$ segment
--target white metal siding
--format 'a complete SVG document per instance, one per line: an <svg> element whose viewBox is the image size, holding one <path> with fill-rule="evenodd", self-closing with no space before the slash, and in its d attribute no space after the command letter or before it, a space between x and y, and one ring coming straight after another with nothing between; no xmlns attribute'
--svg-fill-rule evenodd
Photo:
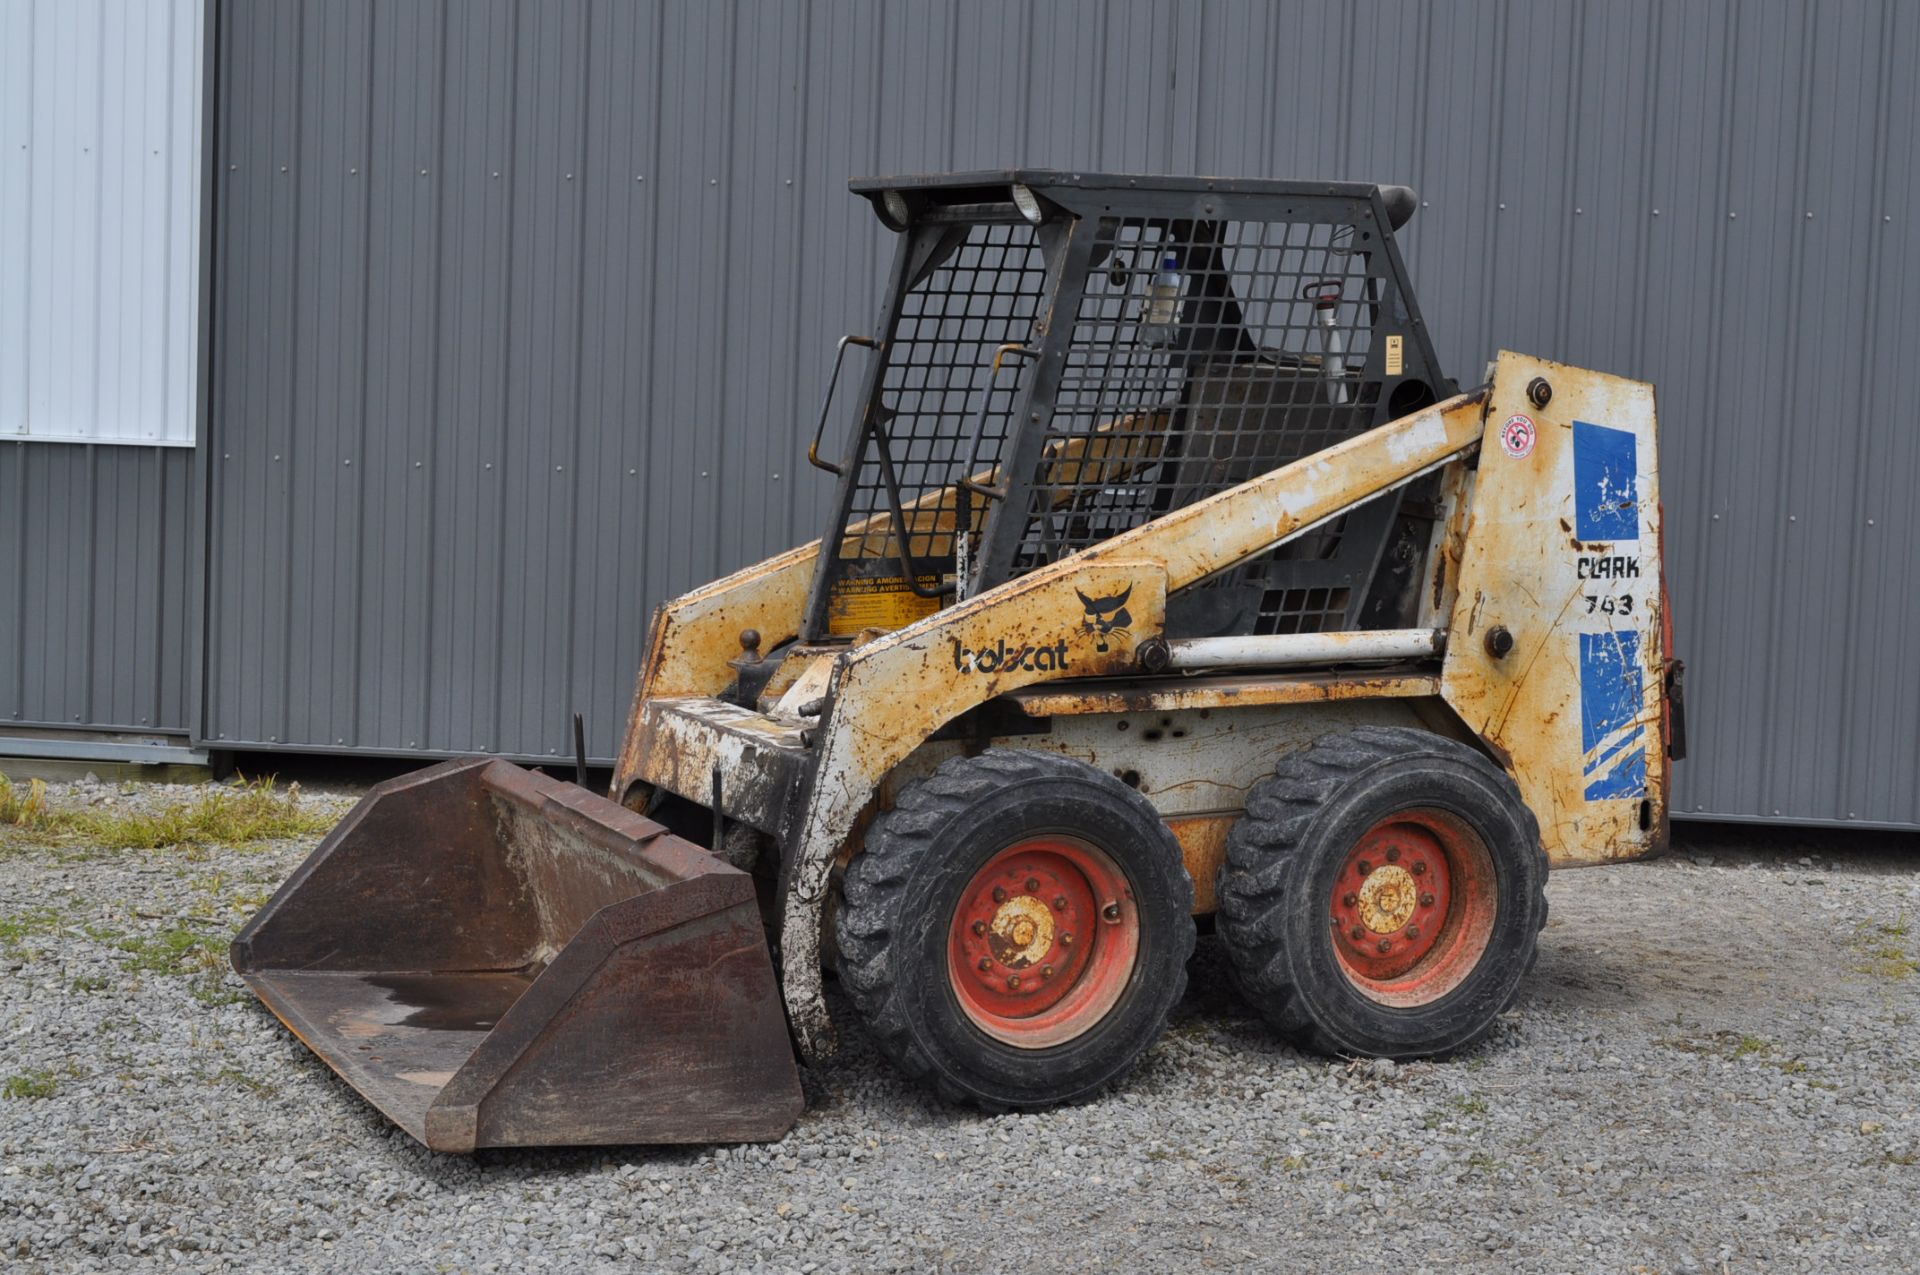
<svg viewBox="0 0 1920 1275"><path fill-rule="evenodd" d="M201 228L201 131L204 0L0 0L0 270L0 438L190 446L194 442Z"/></svg>

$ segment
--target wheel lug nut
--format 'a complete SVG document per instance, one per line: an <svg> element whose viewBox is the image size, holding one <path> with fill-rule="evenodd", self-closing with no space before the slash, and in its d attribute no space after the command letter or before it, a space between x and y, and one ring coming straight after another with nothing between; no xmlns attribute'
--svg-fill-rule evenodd
<svg viewBox="0 0 1920 1275"><path fill-rule="evenodd" d="M1399 849L1396 847L1387 849L1386 856L1388 862L1393 863L1398 862L1401 856Z"/></svg>
<svg viewBox="0 0 1920 1275"><path fill-rule="evenodd" d="M1416 861L1411 868L1412 873L1417 876L1425 874L1426 868L1426 864L1421 861Z"/></svg>
<svg viewBox="0 0 1920 1275"><path fill-rule="evenodd" d="M1355 925L1350 932L1352 938L1356 941L1364 940L1365 935L1365 930L1363 926Z"/></svg>
<svg viewBox="0 0 1920 1275"><path fill-rule="evenodd" d="M993 963L991 959L982 957L977 966L983 972L991 971Z"/></svg>
<svg viewBox="0 0 1920 1275"><path fill-rule="evenodd" d="M1420 932L1417 926L1409 926L1406 930L1406 935L1409 940L1418 940Z"/></svg>
<svg viewBox="0 0 1920 1275"><path fill-rule="evenodd" d="M1378 943L1377 947L1379 952L1383 954L1390 952L1391 948L1391 940L1383 938Z"/></svg>
<svg viewBox="0 0 1920 1275"><path fill-rule="evenodd" d="M1043 979L1051 979L1054 974L1054 969L1050 966L1044 966L1042 970L1042 975Z"/></svg>
<svg viewBox="0 0 1920 1275"><path fill-rule="evenodd" d="M1054 901L1053 905L1056 911L1065 911L1068 905L1068 899L1064 896L1058 896Z"/></svg>
<svg viewBox="0 0 1920 1275"><path fill-rule="evenodd" d="M1071 946L1074 941L1074 937L1072 933L1068 932L1062 932L1058 938L1062 946Z"/></svg>
<svg viewBox="0 0 1920 1275"><path fill-rule="evenodd" d="M984 936L988 928L986 922L981 920L976 920L971 927L972 933L976 936Z"/></svg>
<svg viewBox="0 0 1920 1275"><path fill-rule="evenodd" d="M1016 975L1008 978L1007 985L1010 990L1017 990L1021 985L1021 981L1020 977Z"/></svg>
<svg viewBox="0 0 1920 1275"><path fill-rule="evenodd" d="M1430 892L1423 892L1420 897L1420 901L1423 906L1432 907L1436 901L1435 895Z"/></svg>
<svg viewBox="0 0 1920 1275"><path fill-rule="evenodd" d="M992 892L992 898L995 903L1003 903L1006 899L1006 891L1001 887L996 886Z"/></svg>
<svg viewBox="0 0 1920 1275"><path fill-rule="evenodd" d="M1111 923L1117 923L1121 917L1121 907L1116 901L1108 904L1103 908L1102 915L1105 920Z"/></svg>
<svg viewBox="0 0 1920 1275"><path fill-rule="evenodd" d="M1025 883L1025 888L1029 893L1037 891L1039 887L1038 879L1029 877Z"/></svg>
<svg viewBox="0 0 1920 1275"><path fill-rule="evenodd" d="M1357 870L1359 875L1366 876L1372 871L1372 865L1370 861L1362 859L1357 863Z"/></svg>
<svg viewBox="0 0 1920 1275"><path fill-rule="evenodd" d="M1342 901L1344 906L1351 907L1356 906L1358 902L1358 894L1350 892L1345 894Z"/></svg>

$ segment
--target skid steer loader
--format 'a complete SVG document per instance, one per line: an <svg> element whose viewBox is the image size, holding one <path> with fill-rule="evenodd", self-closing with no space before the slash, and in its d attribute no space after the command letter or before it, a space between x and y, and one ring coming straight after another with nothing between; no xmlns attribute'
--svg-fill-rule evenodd
<svg viewBox="0 0 1920 1275"><path fill-rule="evenodd" d="M430 1147L778 1139L801 1113L797 1066L836 1047L821 982L831 968L881 1051L938 1093L997 1110L1081 1099L1122 1076L1153 1042L1183 990L1198 919L1211 917L1239 992L1278 1030L1312 1050L1398 1058L1451 1053L1486 1034L1534 962L1547 869L1644 857L1666 843L1669 762L1683 750L1662 567L1653 391L1648 385L1502 352L1481 387L1462 393L1441 371L1395 242L1415 198L1399 187L1010 171L853 182L899 242L875 329L843 339L808 458L838 480L823 538L680 597L655 615L609 797L494 759L455 760L375 787L235 940L233 962L259 996L365 1098ZM825 441L844 363L859 360L861 381L844 446Z"/></svg>

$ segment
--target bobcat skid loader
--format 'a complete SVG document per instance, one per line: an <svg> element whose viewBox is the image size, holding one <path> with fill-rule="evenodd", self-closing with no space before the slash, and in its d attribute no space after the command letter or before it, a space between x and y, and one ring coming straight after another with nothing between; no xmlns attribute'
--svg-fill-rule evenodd
<svg viewBox="0 0 1920 1275"><path fill-rule="evenodd" d="M803 1108L796 1066L836 1047L821 981L831 969L880 1050L938 1093L995 1110L1081 1099L1120 1078L1152 1044L1183 990L1198 917L1212 917L1239 992L1278 1030L1311 1050L1399 1058L1456 1052L1487 1032L1534 962L1548 868L1631 860L1665 845L1669 772L1682 740L1663 580L1654 397L1648 385L1503 352L1483 386L1462 393L1440 370L1393 235L1416 205L1404 187L1011 171L854 182L899 243L872 335L843 339L809 458L838 481L823 537L667 603L654 619L612 790L606 798L499 760L455 760L376 787L239 935L232 960L262 1000L368 1100L429 1147L778 1139ZM845 361L860 372L843 441L824 442Z"/></svg>

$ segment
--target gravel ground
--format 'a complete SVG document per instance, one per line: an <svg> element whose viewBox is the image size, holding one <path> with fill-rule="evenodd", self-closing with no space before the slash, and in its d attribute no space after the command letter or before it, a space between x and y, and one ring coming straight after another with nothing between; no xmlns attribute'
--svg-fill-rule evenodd
<svg viewBox="0 0 1920 1275"><path fill-rule="evenodd" d="M894 1078L839 1009L848 1048L805 1078L811 1110L779 1146L431 1155L391 1128L285 1032L224 967L224 942L311 846L101 853L0 846L0 1255L16 1269L668 1270L1179 1269L1480 1269L1506 1271L1913 1270L1920 1231L1912 1206L1920 1180L1920 986L1905 918L1920 917L1920 842L1692 832L1679 853L1658 863L1555 875L1542 958L1518 1005L1480 1049L1446 1064L1350 1063L1303 1056L1274 1040L1225 990L1218 951L1203 937L1190 994L1167 1035L1122 1091L1075 1109L994 1119L941 1106ZM81 784L55 787L55 801L153 802L170 794Z"/></svg>

